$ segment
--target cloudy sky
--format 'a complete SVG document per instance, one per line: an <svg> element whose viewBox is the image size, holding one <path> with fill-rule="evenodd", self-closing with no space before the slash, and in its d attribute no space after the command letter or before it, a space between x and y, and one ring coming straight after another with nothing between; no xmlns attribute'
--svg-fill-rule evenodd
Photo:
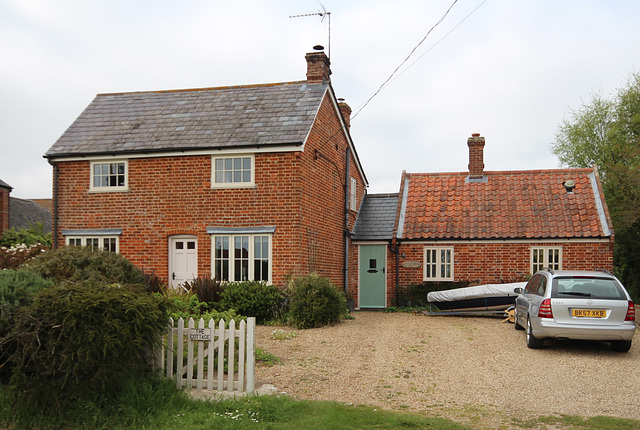
<svg viewBox="0 0 640 430"><path fill-rule="evenodd" d="M352 134L373 193L398 192L401 172L466 171L468 162L467 137L476 131L486 137L485 170L558 168L558 159L549 151L560 122L597 91L609 96L640 68L640 2L633 0L473 0L369 0L176 1L152 0L0 0L0 178L14 188L11 196L23 198L48 198L52 196L51 168L42 156L98 93L190 88L305 80L305 53L318 43L330 49L333 89L358 113L352 121ZM360 109L416 47L413 55L378 95ZM320 12L325 8L331 18L316 16L293 18L289 16ZM429 33L450 7L450 13Z"/></svg>

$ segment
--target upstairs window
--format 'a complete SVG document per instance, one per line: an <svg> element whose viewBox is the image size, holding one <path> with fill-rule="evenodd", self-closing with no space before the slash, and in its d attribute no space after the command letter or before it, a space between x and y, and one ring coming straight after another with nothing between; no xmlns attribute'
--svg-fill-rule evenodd
<svg viewBox="0 0 640 430"><path fill-rule="evenodd" d="M254 155L243 155L241 156L217 157L212 157L212 187L217 188L226 188L249 187L254 185Z"/></svg>
<svg viewBox="0 0 640 430"><path fill-rule="evenodd" d="M121 161L107 162L91 162L91 179L90 190L95 191L122 191L128 189L128 164L126 160Z"/></svg>

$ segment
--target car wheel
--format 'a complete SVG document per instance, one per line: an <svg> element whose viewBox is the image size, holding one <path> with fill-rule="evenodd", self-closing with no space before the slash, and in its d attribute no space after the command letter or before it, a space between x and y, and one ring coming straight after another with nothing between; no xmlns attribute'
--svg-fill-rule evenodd
<svg viewBox="0 0 640 430"><path fill-rule="evenodd" d="M611 349L618 352L627 352L630 350L632 341L630 340L620 340L616 341L611 341Z"/></svg>
<svg viewBox="0 0 640 430"><path fill-rule="evenodd" d="M541 339L537 339L532 333L532 328L530 318L527 318L526 339L527 347L533 349L539 349L543 347L543 340Z"/></svg>
<svg viewBox="0 0 640 430"><path fill-rule="evenodd" d="M514 326L515 330L524 330L524 327L521 326L518 321L518 318L517 307L514 311Z"/></svg>

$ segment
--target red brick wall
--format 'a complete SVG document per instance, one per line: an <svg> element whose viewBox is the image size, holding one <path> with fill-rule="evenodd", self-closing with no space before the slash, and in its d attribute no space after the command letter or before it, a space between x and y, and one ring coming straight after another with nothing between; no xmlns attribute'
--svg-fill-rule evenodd
<svg viewBox="0 0 640 430"><path fill-rule="evenodd" d="M512 243L508 242L500 243L468 243L460 244L443 242L437 246L452 246L454 250L454 281L468 281L475 284L515 282L526 279L530 273L530 248L544 246L562 246L562 269L567 270L589 270L600 269L613 270L613 244L608 242L588 243ZM399 264L399 286L404 286L423 282L424 252L424 244L418 244L402 243L399 249L400 255ZM395 266L395 254L388 252L388 305L392 305L395 298L396 271ZM419 268L402 268L402 262L415 261L421 262Z"/></svg>
<svg viewBox="0 0 640 430"><path fill-rule="evenodd" d="M9 223L10 219L9 214L10 190L4 187L0 187L0 236L4 231L9 229Z"/></svg>
<svg viewBox="0 0 640 430"><path fill-rule="evenodd" d="M211 240L205 229L210 226L223 227L276 226L272 244L273 284L282 285L287 278L308 274L311 268L309 231L317 232L317 255L315 267L319 275L328 277L340 288L344 283L344 174L347 143L342 133L335 133L339 126L338 117L330 100L325 98L303 152L255 154L255 188L211 189L211 155L128 159L129 192L89 193L90 161L59 162L58 208L59 212L58 235L59 244L65 244L61 229L123 228L120 238L120 252L135 264L164 278L168 276L168 238L176 234L191 234L198 237L198 272L202 275L211 273ZM357 177L359 189L363 189L364 184L355 167L355 161L352 156L351 175ZM355 220L355 211L350 217L351 229ZM316 148L321 155L315 158Z"/></svg>

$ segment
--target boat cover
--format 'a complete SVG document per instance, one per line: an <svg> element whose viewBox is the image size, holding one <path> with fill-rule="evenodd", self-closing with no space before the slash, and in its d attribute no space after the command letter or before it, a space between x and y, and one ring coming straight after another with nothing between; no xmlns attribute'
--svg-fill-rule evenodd
<svg viewBox="0 0 640 430"><path fill-rule="evenodd" d="M444 302L473 299L476 298L500 296L515 296L519 295L514 292L514 288L524 288L528 282L515 282L517 283L497 284L490 284L433 292L428 293L427 298L428 302Z"/></svg>

